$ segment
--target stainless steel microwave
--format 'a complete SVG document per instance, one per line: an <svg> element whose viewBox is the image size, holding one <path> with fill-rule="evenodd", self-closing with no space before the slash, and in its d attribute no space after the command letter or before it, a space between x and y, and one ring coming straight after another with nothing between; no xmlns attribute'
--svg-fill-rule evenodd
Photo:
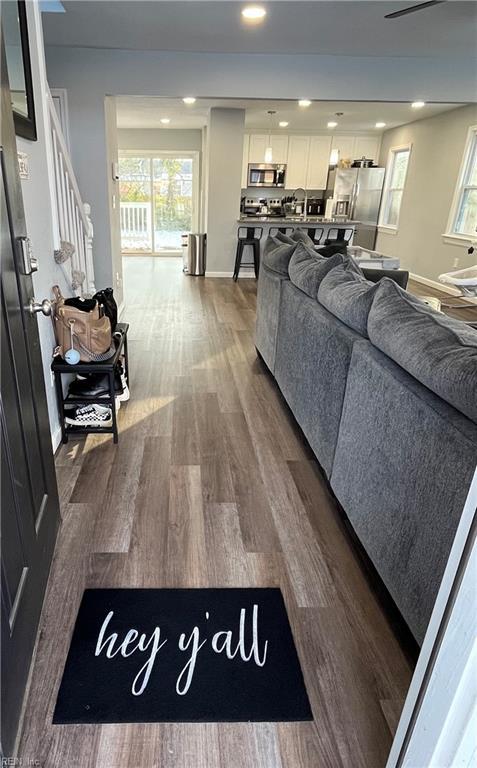
<svg viewBox="0 0 477 768"><path fill-rule="evenodd" d="M286 169L286 164L260 164L252 163L248 165L248 187L285 187Z"/></svg>

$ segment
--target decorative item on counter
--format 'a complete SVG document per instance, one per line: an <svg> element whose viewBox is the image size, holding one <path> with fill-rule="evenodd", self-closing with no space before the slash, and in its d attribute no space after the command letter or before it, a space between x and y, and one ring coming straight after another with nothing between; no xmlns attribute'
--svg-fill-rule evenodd
<svg viewBox="0 0 477 768"><path fill-rule="evenodd" d="M351 168L352 164L352 159L350 158L341 158L338 164L338 168L343 169L347 169Z"/></svg>

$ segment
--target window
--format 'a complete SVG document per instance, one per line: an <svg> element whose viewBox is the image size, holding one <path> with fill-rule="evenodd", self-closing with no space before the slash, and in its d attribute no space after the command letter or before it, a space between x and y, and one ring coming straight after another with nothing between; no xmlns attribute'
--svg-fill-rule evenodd
<svg viewBox="0 0 477 768"><path fill-rule="evenodd" d="M386 227L397 229L402 198L411 150L410 146L391 148L387 169L381 210L380 225Z"/></svg>
<svg viewBox="0 0 477 768"><path fill-rule="evenodd" d="M448 230L448 234L460 237L474 237L477 229L477 126L472 126L469 131L462 165L451 211Z"/></svg>

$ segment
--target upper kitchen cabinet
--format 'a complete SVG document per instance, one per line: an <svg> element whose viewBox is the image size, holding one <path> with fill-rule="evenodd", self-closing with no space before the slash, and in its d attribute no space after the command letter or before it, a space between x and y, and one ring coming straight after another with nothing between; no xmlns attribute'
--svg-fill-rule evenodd
<svg viewBox="0 0 477 768"><path fill-rule="evenodd" d="M266 150L270 143L272 150L272 163L277 164L283 164L287 163L288 147L288 135L283 135L251 134L249 148L249 163L264 163Z"/></svg>
<svg viewBox="0 0 477 768"><path fill-rule="evenodd" d="M331 149L331 136L311 136L309 140L309 146L308 165L306 179L306 189L313 190L319 190L326 189L327 179L329 167L329 161Z"/></svg>
<svg viewBox="0 0 477 768"><path fill-rule="evenodd" d="M249 144L249 156L248 163L265 163L265 153L268 142L268 136L265 134L251 134Z"/></svg>
<svg viewBox="0 0 477 768"><path fill-rule="evenodd" d="M364 156L376 162L378 161L380 144L380 136L362 136L334 135L332 139L332 149L338 149L340 160L349 159L353 161Z"/></svg>
<svg viewBox="0 0 477 768"><path fill-rule="evenodd" d="M249 156L250 138L250 134L244 134L243 149L242 174L241 187L243 189L247 188L248 182L248 168Z"/></svg>
<svg viewBox="0 0 477 768"><path fill-rule="evenodd" d="M290 190L306 186L307 180L308 159L310 144L310 136L299 136L289 135L288 156L285 186Z"/></svg>
<svg viewBox="0 0 477 768"><path fill-rule="evenodd" d="M373 137L357 136L355 140L355 146L354 148L355 154L353 159L359 159L364 157L371 159L377 163L378 162L379 152L381 140L380 136Z"/></svg>

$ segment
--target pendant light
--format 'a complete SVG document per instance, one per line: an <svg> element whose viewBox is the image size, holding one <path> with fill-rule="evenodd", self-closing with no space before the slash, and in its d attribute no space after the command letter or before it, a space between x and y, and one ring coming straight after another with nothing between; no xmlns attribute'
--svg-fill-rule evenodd
<svg viewBox="0 0 477 768"><path fill-rule="evenodd" d="M269 120L269 127L268 144L266 148L265 153L264 159L265 163L269 164L273 162L273 152L271 144L271 138L272 120L273 116L277 112L273 110L268 110Z"/></svg>

